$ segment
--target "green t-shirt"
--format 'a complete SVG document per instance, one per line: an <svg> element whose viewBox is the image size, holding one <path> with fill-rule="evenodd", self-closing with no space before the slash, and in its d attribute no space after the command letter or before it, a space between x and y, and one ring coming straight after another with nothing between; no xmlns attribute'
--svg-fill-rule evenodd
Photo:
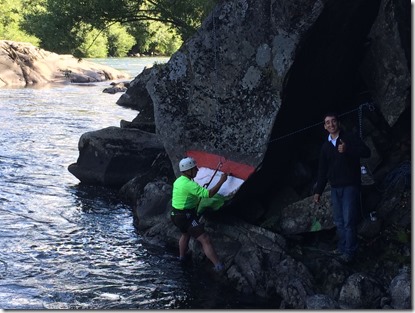
<svg viewBox="0 0 415 313"><path fill-rule="evenodd" d="M172 199L172 206L177 209L187 209L196 208L199 202L200 198L209 198L209 193L208 189L202 187L198 184L192 180L187 177L182 175L182 176L178 177L173 184Z"/></svg>

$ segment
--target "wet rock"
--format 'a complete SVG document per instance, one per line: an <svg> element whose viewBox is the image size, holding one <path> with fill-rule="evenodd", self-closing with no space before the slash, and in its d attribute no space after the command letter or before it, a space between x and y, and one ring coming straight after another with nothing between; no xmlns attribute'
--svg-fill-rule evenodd
<svg viewBox="0 0 415 313"><path fill-rule="evenodd" d="M389 288L392 301L391 305L394 309L403 310L411 309L412 307L411 277L409 269L405 269L407 270L402 270L400 274L398 275L392 280Z"/></svg>
<svg viewBox="0 0 415 313"><path fill-rule="evenodd" d="M364 273L356 273L348 277L340 292L339 302L340 308L345 309L359 309L380 308L380 300L385 293L382 286L373 278Z"/></svg>
<svg viewBox="0 0 415 313"><path fill-rule="evenodd" d="M146 116L146 120L150 119L150 120L154 122L153 107L153 103L147 90L146 85L151 76L152 68L145 68L142 72L131 81L125 94L124 94L118 99L116 103L121 106L130 108L135 110L140 111L141 114ZM149 114L149 116L146 115Z"/></svg>
<svg viewBox="0 0 415 313"><path fill-rule="evenodd" d="M306 309L320 310L329 309L333 310L334 309L338 309L339 307L336 301L330 297L326 295L322 294L319 294L308 297L306 301Z"/></svg>
<svg viewBox="0 0 415 313"><path fill-rule="evenodd" d="M304 308L307 297L314 293L314 284L313 279L306 267L285 253L285 240L280 236L264 229L235 219L230 220L225 216L213 212L202 219L218 254L225 265L225 270L222 276L239 291L248 294L254 294L264 297L278 297L284 300L287 306L293 308ZM143 226L141 234L151 243L165 243L176 246L180 235L177 229L170 220L170 207L168 203L167 207L157 210L158 214L153 215L154 212L147 214L137 207L136 211ZM193 239L189 244L194 262L209 263L199 245ZM149 188L145 193L154 193L161 195L162 185L154 185L159 191ZM151 199L151 195L141 197ZM144 203L140 199L137 203Z"/></svg>
<svg viewBox="0 0 415 313"><path fill-rule="evenodd" d="M368 85L368 89L376 90L376 99L384 116L391 127L396 123L402 113L410 106L411 100L411 83L408 64L410 63L410 28L408 22L411 18L407 5L404 1L381 1L380 9L376 20L368 37L368 51L362 66L362 72ZM401 48L396 49L397 45Z"/></svg>
<svg viewBox="0 0 415 313"><path fill-rule="evenodd" d="M111 87L106 88L102 91L105 93L107 93L114 94L120 92L125 92L130 85L130 83L128 82L113 83L115 82L111 83Z"/></svg>
<svg viewBox="0 0 415 313"><path fill-rule="evenodd" d="M148 171L152 164L160 153L164 152L163 148L155 134L148 133L135 129L127 129L115 127L109 127L104 129L83 134L80 139L78 146L80 154L76 163L69 165L68 170L83 183L111 186L121 186L133 178L139 173Z"/></svg>
<svg viewBox="0 0 415 313"><path fill-rule="evenodd" d="M136 204L133 208L134 220L134 224L138 230L142 231L145 230L153 225L158 222L159 218L158 215L163 214L170 211L171 206L170 206L172 191L172 185L162 182L150 182L145 186L143 191L142 196L137 199Z"/></svg>
<svg viewBox="0 0 415 313"><path fill-rule="evenodd" d="M132 206L134 212L136 211L137 205L142 196L148 200L140 200L146 202L157 202L159 197L154 194L146 192L145 193L147 184L155 183L156 185L161 184L170 184L170 191L174 180L173 170L170 161L165 152L161 152L156 157L151 164L146 170L135 175L134 178L125 183L119 190L119 195L122 200ZM171 191L165 194L171 198ZM169 190L167 187L163 187L163 189ZM152 196L156 199L151 200ZM141 217L141 214L137 215Z"/></svg>
<svg viewBox="0 0 415 313"><path fill-rule="evenodd" d="M316 204L313 200L313 196L304 199L296 202L285 207L278 212L274 212L274 215L263 223L262 226L270 230L277 232L281 234L290 235L303 233L305 232L318 231L326 229L330 229L334 227L330 199L330 191L325 191L321 197L320 203Z"/></svg>
<svg viewBox="0 0 415 313"><path fill-rule="evenodd" d="M145 132L156 133L156 128L154 122L143 122L138 116L131 121L131 122L123 120L120 121L120 127L123 128L134 128L139 129L145 131Z"/></svg>

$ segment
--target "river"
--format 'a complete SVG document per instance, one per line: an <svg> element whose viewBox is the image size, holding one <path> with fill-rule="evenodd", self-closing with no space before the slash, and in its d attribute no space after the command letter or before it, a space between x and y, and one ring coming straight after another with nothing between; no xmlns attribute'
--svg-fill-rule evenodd
<svg viewBox="0 0 415 313"><path fill-rule="evenodd" d="M145 242L134 229L131 209L117 198L116 192L107 188L82 185L67 169L68 165L75 162L79 156L78 141L83 133L111 126L119 126L121 119L130 121L137 115L136 111L118 106L116 102L121 94L109 94L101 92L111 82L104 82L86 86L71 84L54 85L40 88L0 88L0 216L0 309L238 309L272 308L272 305L258 299L240 295L225 285L221 285L215 277L196 267L181 267L176 260L176 252L152 246ZM133 78L150 64L167 62L166 58L117 58L111 59L90 59L130 73Z"/></svg>

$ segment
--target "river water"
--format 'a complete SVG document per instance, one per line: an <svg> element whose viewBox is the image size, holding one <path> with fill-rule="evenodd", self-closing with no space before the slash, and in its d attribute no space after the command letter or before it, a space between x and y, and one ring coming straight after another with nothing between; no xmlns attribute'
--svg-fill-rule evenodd
<svg viewBox="0 0 415 313"><path fill-rule="evenodd" d="M66 84L37 88L10 88L0 89L0 304L0 309L246 309L271 308L270 304L257 299L239 295L203 269L194 266L182 267L176 261L176 251L166 251L160 247L154 247L145 242L134 229L132 213L129 207L119 201L115 191L106 188L80 185L78 180L68 172L67 167L78 159L78 142L81 135L86 132L119 125L121 119L131 121L138 112L115 105L121 94L101 93L111 82L104 82L86 86ZM92 59L130 73L133 79L147 65L166 62L167 58Z"/></svg>

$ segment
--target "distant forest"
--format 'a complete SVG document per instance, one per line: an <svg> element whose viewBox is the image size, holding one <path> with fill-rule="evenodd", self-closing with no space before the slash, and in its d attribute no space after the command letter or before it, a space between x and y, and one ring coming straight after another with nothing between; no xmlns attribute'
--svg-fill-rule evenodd
<svg viewBox="0 0 415 313"><path fill-rule="evenodd" d="M124 57L130 55L148 55L169 56L175 52L187 38L195 32L203 20L210 12L218 0L0 0L0 40L8 40L29 42L40 48L60 54L71 54L77 57L97 58L104 57Z"/></svg>

